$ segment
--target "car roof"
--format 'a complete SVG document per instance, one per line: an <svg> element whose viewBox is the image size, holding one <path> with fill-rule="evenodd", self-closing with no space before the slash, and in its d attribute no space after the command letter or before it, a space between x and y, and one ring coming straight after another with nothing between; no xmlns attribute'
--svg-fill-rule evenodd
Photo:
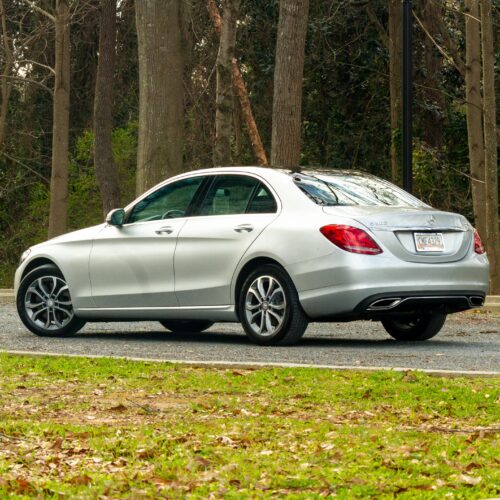
<svg viewBox="0 0 500 500"><path fill-rule="evenodd" d="M271 172L287 175L299 174L308 175L351 175L373 177L373 175L369 173L357 170L343 169L332 169L313 167L301 167L299 171L295 172L290 169L256 166L226 166L224 167L214 167L187 172L184 174L210 174L231 172L252 173L265 176Z"/></svg>

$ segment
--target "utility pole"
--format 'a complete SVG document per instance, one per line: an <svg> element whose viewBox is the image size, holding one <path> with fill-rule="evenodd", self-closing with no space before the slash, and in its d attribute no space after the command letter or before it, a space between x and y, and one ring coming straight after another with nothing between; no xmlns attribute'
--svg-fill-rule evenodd
<svg viewBox="0 0 500 500"><path fill-rule="evenodd" d="M403 188L410 193L412 192L412 145L413 140L412 127L412 103L413 105L412 88L413 84L412 77L412 71L413 67L412 58L412 0L403 0L403 95L402 97L403 111Z"/></svg>

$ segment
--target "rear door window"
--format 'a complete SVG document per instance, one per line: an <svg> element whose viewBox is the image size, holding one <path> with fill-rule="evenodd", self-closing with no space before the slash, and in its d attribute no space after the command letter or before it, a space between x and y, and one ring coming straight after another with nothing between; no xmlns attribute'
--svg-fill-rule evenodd
<svg viewBox="0 0 500 500"><path fill-rule="evenodd" d="M220 175L215 177L207 191L198 211L198 215L204 216L211 215L226 215L250 213L271 213L276 212L276 203L273 197L267 188L257 179L253 177L242 175Z"/></svg>

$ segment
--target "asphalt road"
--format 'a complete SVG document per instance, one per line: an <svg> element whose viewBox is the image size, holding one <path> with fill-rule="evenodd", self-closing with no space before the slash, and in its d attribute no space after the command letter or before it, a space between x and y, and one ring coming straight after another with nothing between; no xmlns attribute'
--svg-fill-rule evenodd
<svg viewBox="0 0 500 500"><path fill-rule="evenodd" d="M17 317L14 305L0 303L0 350L112 356L124 356L168 360L184 360L198 362L265 363L292 363L313 365L408 368L439 370L488 371L500 372L500 315L482 314L461 314L450 316L442 331L432 340L420 343L399 343L391 339L379 323L367 322L311 324L301 342L294 347L262 347L251 344L238 324L215 324L209 331L199 334L176 334L169 332L156 322L122 323L89 323L77 336L69 338L39 338L27 331Z"/></svg>

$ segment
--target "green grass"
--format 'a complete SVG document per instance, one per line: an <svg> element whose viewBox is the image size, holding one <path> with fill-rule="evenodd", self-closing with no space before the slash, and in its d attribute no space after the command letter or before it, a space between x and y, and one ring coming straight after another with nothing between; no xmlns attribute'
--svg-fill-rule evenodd
<svg viewBox="0 0 500 500"><path fill-rule="evenodd" d="M436 378L418 373L374 372L340 372L316 369L281 369L235 370L99 359L20 357L0 354L0 497L27 498L123 498L165 497L172 498L222 497L229 498L263 497L314 498L333 495L342 498L491 498L499 495L499 379Z"/></svg>

